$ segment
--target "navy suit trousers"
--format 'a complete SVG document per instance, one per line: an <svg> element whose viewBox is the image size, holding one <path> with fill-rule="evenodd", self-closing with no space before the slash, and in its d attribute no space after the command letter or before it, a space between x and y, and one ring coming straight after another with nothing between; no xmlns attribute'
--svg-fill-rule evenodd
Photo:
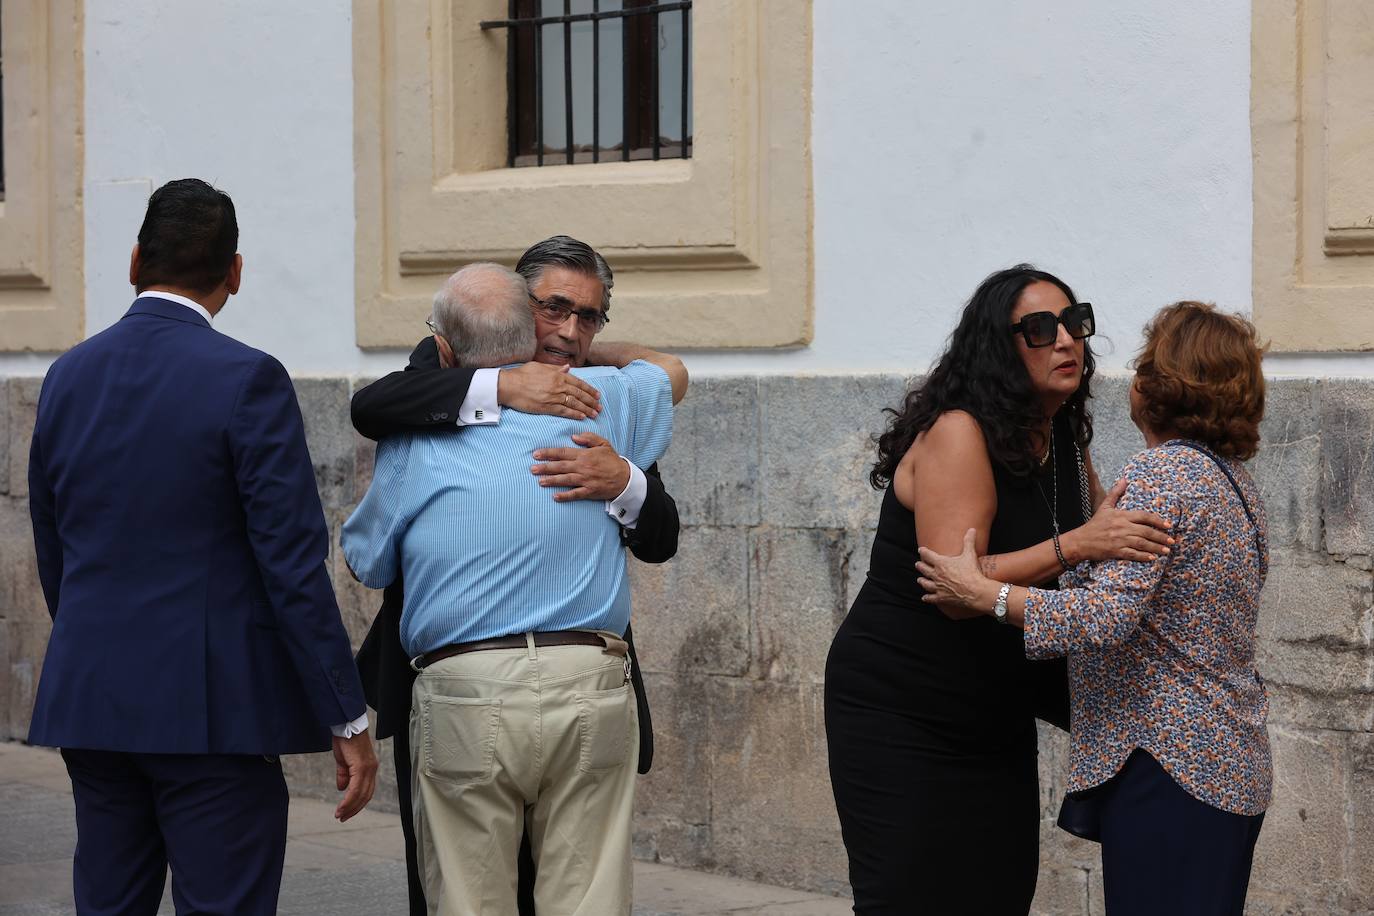
<svg viewBox="0 0 1374 916"><path fill-rule="evenodd" d="M61 751L72 780L78 837L74 866L74 895L78 916L153 916L159 907L170 864L173 898L178 916L189 914L251 916L276 913L285 850L288 795L280 764L275 758L247 755L172 755L65 749Z"/></svg>

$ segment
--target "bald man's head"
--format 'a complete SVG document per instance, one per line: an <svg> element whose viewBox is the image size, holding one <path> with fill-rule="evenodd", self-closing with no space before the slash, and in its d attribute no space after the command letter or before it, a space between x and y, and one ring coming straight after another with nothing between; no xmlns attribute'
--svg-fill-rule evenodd
<svg viewBox="0 0 1374 916"><path fill-rule="evenodd" d="M435 330L450 346L456 367L489 368L531 360L535 349L535 325L525 281L520 275L500 265L492 263L476 263L465 267L450 276L434 297L433 322Z"/></svg>

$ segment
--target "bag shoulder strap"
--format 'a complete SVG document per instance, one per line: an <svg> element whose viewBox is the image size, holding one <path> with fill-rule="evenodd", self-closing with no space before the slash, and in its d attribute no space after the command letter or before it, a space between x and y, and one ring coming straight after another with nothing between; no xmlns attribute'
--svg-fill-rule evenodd
<svg viewBox="0 0 1374 916"><path fill-rule="evenodd" d="M1200 444L1189 440L1176 440L1178 444L1194 450L1208 457L1222 472L1231 485L1255 531L1256 545L1262 558L1263 554L1258 523L1243 493L1231 471L1217 456Z"/></svg>

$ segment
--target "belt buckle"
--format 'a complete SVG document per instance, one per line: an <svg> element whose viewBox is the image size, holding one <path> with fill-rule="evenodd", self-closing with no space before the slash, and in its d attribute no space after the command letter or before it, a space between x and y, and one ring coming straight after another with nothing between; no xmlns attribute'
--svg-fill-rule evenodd
<svg viewBox="0 0 1374 916"><path fill-rule="evenodd" d="M626 684L630 683L632 678L632 662L628 652L624 658L625 685Z"/></svg>
<svg viewBox="0 0 1374 916"><path fill-rule="evenodd" d="M419 673L423 671L424 666L420 665L419 662L425 656L422 654L416 656L409 661L409 664L413 671Z"/></svg>

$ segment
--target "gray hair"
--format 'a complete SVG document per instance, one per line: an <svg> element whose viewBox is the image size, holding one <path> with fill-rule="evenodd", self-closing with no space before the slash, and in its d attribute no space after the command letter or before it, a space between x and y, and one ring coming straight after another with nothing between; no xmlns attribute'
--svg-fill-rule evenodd
<svg viewBox="0 0 1374 916"><path fill-rule="evenodd" d="M525 251L515 268L531 288L535 285L546 268L552 266L564 267L595 278L603 285L602 306L603 312L608 312L614 280L612 271L604 258L590 246L583 242L565 235L559 235L540 241Z"/></svg>
<svg viewBox="0 0 1374 916"><path fill-rule="evenodd" d="M468 368L491 368L532 359L536 345L536 330L526 282L520 275L498 264L483 262L469 265L451 275L435 295L433 303L433 327L452 347L456 366Z"/></svg>

